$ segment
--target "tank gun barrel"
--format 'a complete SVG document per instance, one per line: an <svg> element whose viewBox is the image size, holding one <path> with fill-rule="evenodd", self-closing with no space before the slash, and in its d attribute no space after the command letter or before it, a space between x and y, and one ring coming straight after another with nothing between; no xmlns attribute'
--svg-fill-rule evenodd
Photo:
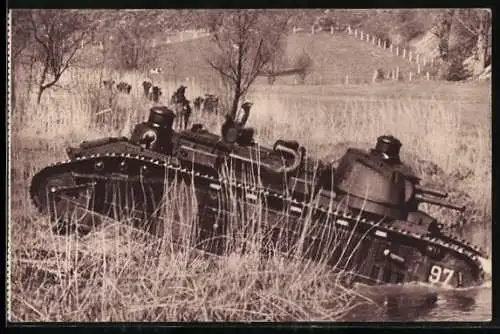
<svg viewBox="0 0 500 334"><path fill-rule="evenodd" d="M463 212L465 210L465 206L459 206L445 201L438 198L433 198L429 196L426 194L415 194L415 199L420 202L424 202L437 205L448 208Z"/></svg>
<svg viewBox="0 0 500 334"><path fill-rule="evenodd" d="M420 185L415 185L415 190L419 193L423 195L430 195L442 198L444 198L448 197L448 193L447 192L443 192L435 189L424 187Z"/></svg>

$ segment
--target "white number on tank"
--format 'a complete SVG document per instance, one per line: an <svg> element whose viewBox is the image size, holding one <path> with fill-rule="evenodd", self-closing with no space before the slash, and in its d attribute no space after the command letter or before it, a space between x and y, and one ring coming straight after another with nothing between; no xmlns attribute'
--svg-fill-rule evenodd
<svg viewBox="0 0 500 334"><path fill-rule="evenodd" d="M444 278L444 282L443 282L445 285L449 283L453 276L454 272L453 270L446 268L441 268L443 267L436 265L432 265L428 279L429 283L438 283L440 282L443 275L445 276Z"/></svg>

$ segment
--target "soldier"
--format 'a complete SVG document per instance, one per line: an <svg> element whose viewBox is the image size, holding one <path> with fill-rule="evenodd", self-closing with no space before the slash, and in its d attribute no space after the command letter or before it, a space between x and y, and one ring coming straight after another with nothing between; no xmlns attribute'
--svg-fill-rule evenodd
<svg viewBox="0 0 500 334"><path fill-rule="evenodd" d="M150 81L143 81L142 85L143 87L144 92L144 96L149 99L150 97L150 91L153 85L152 84Z"/></svg>
<svg viewBox="0 0 500 334"><path fill-rule="evenodd" d="M235 120L235 122L241 124L239 125L244 126L246 123L248 119L251 107L252 107L253 103L249 101L245 101L241 106L241 108L236 115Z"/></svg>
<svg viewBox="0 0 500 334"><path fill-rule="evenodd" d="M200 96L199 96L194 99L193 104L195 112L199 112L201 109L202 104L203 106L204 100L201 96Z"/></svg>
<svg viewBox="0 0 500 334"><path fill-rule="evenodd" d="M151 100L152 100L156 103L160 102L159 101L159 99L162 94L161 89L157 86L153 86L152 89Z"/></svg>
<svg viewBox="0 0 500 334"><path fill-rule="evenodd" d="M115 81L110 79L111 80L105 80L102 82L104 87L111 91L112 90L115 83Z"/></svg>

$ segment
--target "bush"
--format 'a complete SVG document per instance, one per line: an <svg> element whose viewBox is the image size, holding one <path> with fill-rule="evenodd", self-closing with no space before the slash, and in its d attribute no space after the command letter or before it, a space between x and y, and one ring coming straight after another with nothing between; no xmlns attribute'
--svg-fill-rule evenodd
<svg viewBox="0 0 500 334"><path fill-rule="evenodd" d="M295 59L294 64L294 68L306 70L312 67L313 61L309 54L304 50L303 50L301 54Z"/></svg>
<svg viewBox="0 0 500 334"><path fill-rule="evenodd" d="M421 35L426 32L425 26L422 22L418 21L409 21L408 23L398 29L400 33L406 41L409 41Z"/></svg>
<svg viewBox="0 0 500 334"><path fill-rule="evenodd" d="M444 65L441 71L441 78L448 81L460 81L465 80L471 76L471 73L466 69L461 61L455 58L444 64Z"/></svg>
<svg viewBox="0 0 500 334"><path fill-rule="evenodd" d="M444 80L451 81L459 81L468 79L472 74L463 64L464 60L470 55L470 50L463 44L454 47L448 50L448 57L447 61L442 62L439 68L439 77Z"/></svg>

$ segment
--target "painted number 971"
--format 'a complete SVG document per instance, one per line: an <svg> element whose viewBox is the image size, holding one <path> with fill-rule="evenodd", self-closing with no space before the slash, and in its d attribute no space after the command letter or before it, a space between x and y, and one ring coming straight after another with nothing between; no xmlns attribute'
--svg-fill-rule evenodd
<svg viewBox="0 0 500 334"><path fill-rule="evenodd" d="M436 265L432 265L428 279L429 283L437 283L441 282L443 275L444 279L443 284L449 284L454 274L453 270Z"/></svg>

